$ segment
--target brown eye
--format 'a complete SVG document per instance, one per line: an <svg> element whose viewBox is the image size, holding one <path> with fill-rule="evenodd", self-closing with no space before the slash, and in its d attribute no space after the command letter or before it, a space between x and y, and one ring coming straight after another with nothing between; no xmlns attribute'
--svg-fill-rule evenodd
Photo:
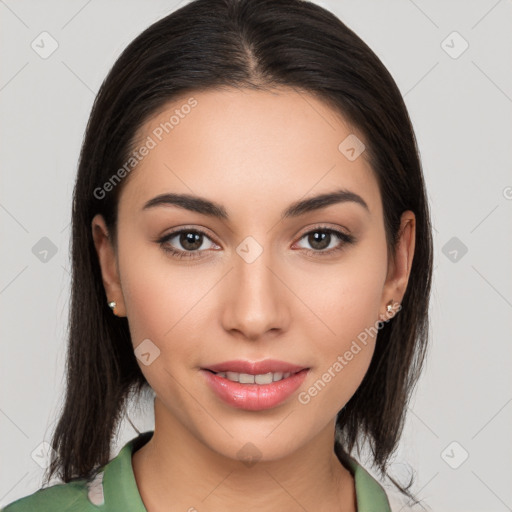
<svg viewBox="0 0 512 512"><path fill-rule="evenodd" d="M189 251L199 250L203 242L203 236L201 233L193 232L181 232L179 235L179 242L183 248Z"/></svg>
<svg viewBox="0 0 512 512"><path fill-rule="evenodd" d="M307 240L314 250L322 250L327 249L329 245L333 234L326 232L316 231L307 235Z"/></svg>
<svg viewBox="0 0 512 512"><path fill-rule="evenodd" d="M354 243L355 239L353 236L330 228L322 227L321 228L317 228L303 235L300 240L305 240L309 247L302 247L311 253L320 255L331 254L339 250L343 249L345 245Z"/></svg>
<svg viewBox="0 0 512 512"><path fill-rule="evenodd" d="M204 232L196 229L183 229L164 236L158 242L164 251L178 258L182 258L199 257L201 252L205 252L206 250L216 246Z"/></svg>

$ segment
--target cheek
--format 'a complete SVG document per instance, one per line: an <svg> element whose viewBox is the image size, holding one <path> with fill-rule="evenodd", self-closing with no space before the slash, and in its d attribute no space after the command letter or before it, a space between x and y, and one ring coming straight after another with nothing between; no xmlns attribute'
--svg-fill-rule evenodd
<svg viewBox="0 0 512 512"><path fill-rule="evenodd" d="M123 293L132 341L135 347L145 339L149 339L153 342L162 350L179 329L192 305L196 301L200 299L200 291L195 287L186 287L186 275L170 265L160 250L156 251L151 242L136 244L130 249L130 235L135 239L135 235L128 234L120 241L119 262Z"/></svg>
<svg viewBox="0 0 512 512"><path fill-rule="evenodd" d="M140 247L120 252L120 268L123 292L132 343L136 349L143 340L149 339L160 351L157 365L146 366L139 364L149 382L149 377L158 378L164 368L177 377L188 368L195 366L202 347L204 348L205 338L211 318L207 305L211 299L212 291L220 276L213 272L204 271L200 279L196 267L176 266L160 249L156 250L152 245L144 246L141 242ZM124 237L128 244L129 236Z"/></svg>
<svg viewBox="0 0 512 512"><path fill-rule="evenodd" d="M342 257L339 264L327 267L319 266L308 273L307 277L298 281L297 292L305 301L320 322L313 321L317 339L320 333L326 344L333 349L337 348L342 349L344 345L366 328L374 325L379 319L384 282L386 278L387 262L385 241L368 237L360 246L356 246Z"/></svg>
<svg viewBox="0 0 512 512"><path fill-rule="evenodd" d="M304 321L301 327L308 333L308 338L316 341L315 346L317 365L305 387L305 392L298 401L315 410L315 414L332 417L347 403L359 386L370 365L378 332L382 293L387 267L385 243L381 239L380 243L369 244L362 250L354 251L334 272L331 268L327 274L317 274L314 288L305 286L301 293L308 298L308 305L320 321Z"/></svg>
<svg viewBox="0 0 512 512"><path fill-rule="evenodd" d="M365 294L360 282L352 288L347 282L347 287L341 292L335 294L338 300L326 305L322 317L329 329L321 327L323 335L310 331L309 338L315 340L315 367L304 386L304 391L298 397L300 403L310 408L309 413L313 416L327 420L334 417L347 403L359 387L369 367L374 351L377 331L374 313L378 302L378 293L367 289Z"/></svg>
<svg viewBox="0 0 512 512"><path fill-rule="evenodd" d="M125 265L123 277L123 293L125 301L131 339L140 369L152 389L159 395L169 393L175 407L186 407L180 384L185 381L185 368L190 367L199 350L196 340L191 335L196 331L191 324L194 320L193 305L200 300L202 290L191 290L182 283L177 272L166 271L161 265L137 265L135 259ZM149 364L145 363L141 355L149 352L150 356Z"/></svg>

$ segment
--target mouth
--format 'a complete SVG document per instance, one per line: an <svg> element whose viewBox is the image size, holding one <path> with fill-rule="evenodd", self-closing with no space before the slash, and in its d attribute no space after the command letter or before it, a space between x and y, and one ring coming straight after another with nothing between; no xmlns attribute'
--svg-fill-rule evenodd
<svg viewBox="0 0 512 512"><path fill-rule="evenodd" d="M306 367L278 360L270 359L265 360L253 362L245 360L239 360L227 361L202 368L201 369L207 371L230 381L242 384L258 384L263 385L281 381L300 372L311 369Z"/></svg>
<svg viewBox="0 0 512 512"><path fill-rule="evenodd" d="M237 362L224 363L206 368L201 368L201 374L205 377L205 382L213 393L223 402L235 408L253 411L259 411L273 408L288 401L294 392L298 390L307 377L310 368L302 367L282 362L268 362L254 363L237 361Z"/></svg>
<svg viewBox="0 0 512 512"><path fill-rule="evenodd" d="M309 370L309 368L305 368L298 371L292 372L270 372L257 374L243 373L230 371L216 372L209 369L204 369L220 377L224 378L230 381L242 384L257 384L262 385L269 384L280 381L300 372Z"/></svg>

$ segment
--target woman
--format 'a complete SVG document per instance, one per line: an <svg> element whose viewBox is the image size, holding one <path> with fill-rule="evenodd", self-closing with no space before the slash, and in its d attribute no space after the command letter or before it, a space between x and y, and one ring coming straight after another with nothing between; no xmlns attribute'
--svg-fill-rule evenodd
<svg viewBox="0 0 512 512"><path fill-rule="evenodd" d="M57 474L64 483L44 488L5 507L5 511L112 510L134 511L299 510L389 511L385 489L356 461L362 447L369 446L375 467L384 475L401 434L408 399L419 375L428 340L428 308L432 270L432 241L428 205L413 129L397 86L375 53L336 17L317 5L298 0L195 0L148 28L129 45L112 68L97 96L86 131L74 193L72 251L73 269L66 399L53 439L54 454L46 481ZM132 440L110 461L111 443L130 397L145 391L154 393L155 429ZM408 488L395 484L410 498Z"/></svg>

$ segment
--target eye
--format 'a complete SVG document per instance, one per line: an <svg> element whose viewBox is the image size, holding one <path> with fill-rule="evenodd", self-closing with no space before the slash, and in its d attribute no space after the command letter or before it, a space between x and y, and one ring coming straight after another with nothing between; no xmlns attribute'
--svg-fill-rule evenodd
<svg viewBox="0 0 512 512"><path fill-rule="evenodd" d="M353 244L355 241L355 237L347 233L323 226L320 226L304 234L300 239L301 240L305 239L305 242L313 248L311 249L304 247L309 254L324 256L326 255L330 255L342 249L348 244Z"/></svg>
<svg viewBox="0 0 512 512"><path fill-rule="evenodd" d="M202 257L200 253L210 249L214 249L219 247L203 231L195 228L186 228L168 234L156 241L165 252L178 259L187 258L195 258ZM312 248L302 247L309 254L317 256L327 256L341 250L348 244L353 244L356 238L351 235L325 226L320 226L304 234L299 241L305 240Z"/></svg>
<svg viewBox="0 0 512 512"><path fill-rule="evenodd" d="M187 228L166 235L157 241L164 251L179 259L184 258L192 258L199 257L199 253L212 248L217 247L206 234L202 230Z"/></svg>

